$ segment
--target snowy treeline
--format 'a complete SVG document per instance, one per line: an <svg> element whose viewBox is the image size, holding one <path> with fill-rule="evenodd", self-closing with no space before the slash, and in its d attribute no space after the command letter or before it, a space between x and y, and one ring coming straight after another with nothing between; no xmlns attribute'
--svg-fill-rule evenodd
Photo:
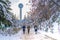
<svg viewBox="0 0 60 40"><path fill-rule="evenodd" d="M39 25L40 25L40 26L43 30L48 31L48 29L54 30L53 29L53 25L54 27L53 23L56 22L56 21L60 15L60 4L59 6L60 0L30 0L30 2L32 5L30 6L32 6L31 10L28 14L27 20L28 18L31 22L30 25L32 22L32 25L36 25L34 24Z"/></svg>

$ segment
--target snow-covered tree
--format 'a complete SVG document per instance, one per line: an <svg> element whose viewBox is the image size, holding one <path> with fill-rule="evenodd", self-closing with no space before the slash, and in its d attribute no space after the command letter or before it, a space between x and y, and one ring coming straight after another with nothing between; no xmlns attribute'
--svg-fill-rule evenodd
<svg viewBox="0 0 60 40"><path fill-rule="evenodd" d="M45 24L45 25L48 25L49 28L52 27L51 29L53 28L53 26L51 26L53 22L55 22L58 16L60 15L60 4L59 3L60 3L60 0L30 0L32 5L31 12L30 13L31 16L30 16L32 20L34 20L35 22L38 22L40 25L42 22L46 22L47 21L47 24ZM46 29L48 28L46 27ZM44 25L44 24L43 25ZM51 25L50 25L51 24ZM42 27L43 27L43 26Z"/></svg>
<svg viewBox="0 0 60 40"><path fill-rule="evenodd" d="M10 8L10 3L12 3L8 0L0 0L0 25L4 24L6 29L6 27L8 27L12 26L10 27L16 27L17 24L18 26L17 21L18 21L15 16L16 15L12 15L14 14L9 11L13 9ZM2 27L1 25L0 29Z"/></svg>
<svg viewBox="0 0 60 40"><path fill-rule="evenodd" d="M6 14L8 13L9 15L9 12L8 12L10 8L9 9L8 4L11 2L8 3L7 1L9 0L0 0L0 20L1 18L0 22L0 26L2 22L2 24L5 24L5 26L9 25L10 27L11 23L8 19L7 21L6 15L7 16Z"/></svg>

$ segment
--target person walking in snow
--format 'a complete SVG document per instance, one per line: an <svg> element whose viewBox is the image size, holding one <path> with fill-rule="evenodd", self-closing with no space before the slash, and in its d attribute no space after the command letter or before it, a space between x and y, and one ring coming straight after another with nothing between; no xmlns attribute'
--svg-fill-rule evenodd
<svg viewBox="0 0 60 40"><path fill-rule="evenodd" d="M36 26L38 25L34 25L35 34L37 34L38 27Z"/></svg>
<svg viewBox="0 0 60 40"><path fill-rule="evenodd" d="M30 26L27 26L28 33L29 35L30 30Z"/></svg>
<svg viewBox="0 0 60 40"><path fill-rule="evenodd" d="M22 27L23 31L23 34L25 34L25 32L26 26L24 26Z"/></svg>

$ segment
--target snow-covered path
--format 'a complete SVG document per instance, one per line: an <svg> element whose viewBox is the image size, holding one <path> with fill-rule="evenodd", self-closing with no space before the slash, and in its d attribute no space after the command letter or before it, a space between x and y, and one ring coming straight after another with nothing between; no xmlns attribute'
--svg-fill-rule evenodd
<svg viewBox="0 0 60 40"><path fill-rule="evenodd" d="M29 35L26 31L26 34L21 38L24 40L57 40L53 38L48 36L41 33L40 32L39 30L37 34L35 34L33 29L31 30L30 31Z"/></svg>
<svg viewBox="0 0 60 40"><path fill-rule="evenodd" d="M39 30L37 34L35 34L34 29L31 29L29 34L28 35L27 30L25 34L22 33L22 30L19 31L16 35L8 36L4 36L0 35L0 40L57 40L44 34L44 33L40 31Z"/></svg>

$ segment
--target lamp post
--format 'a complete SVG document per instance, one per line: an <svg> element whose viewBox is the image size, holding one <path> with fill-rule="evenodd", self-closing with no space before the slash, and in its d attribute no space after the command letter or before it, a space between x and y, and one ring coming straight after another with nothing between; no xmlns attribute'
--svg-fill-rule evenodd
<svg viewBox="0 0 60 40"><path fill-rule="evenodd" d="M21 3L18 5L20 9L20 20L22 20L22 12L23 4Z"/></svg>

